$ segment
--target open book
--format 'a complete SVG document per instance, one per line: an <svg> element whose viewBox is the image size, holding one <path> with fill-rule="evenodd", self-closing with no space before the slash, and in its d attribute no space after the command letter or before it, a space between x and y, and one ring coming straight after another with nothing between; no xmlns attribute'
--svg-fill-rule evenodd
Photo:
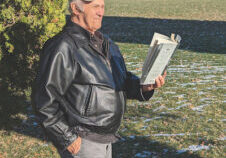
<svg viewBox="0 0 226 158"><path fill-rule="evenodd" d="M143 65L142 72L141 80L140 81L141 85L152 84L156 83L155 82L155 79L165 71L168 64L173 54L179 46L181 39L181 38L179 35L171 34L171 38L168 38L170 37L158 33L154 33L153 39L152 39L149 50L147 56Z"/></svg>

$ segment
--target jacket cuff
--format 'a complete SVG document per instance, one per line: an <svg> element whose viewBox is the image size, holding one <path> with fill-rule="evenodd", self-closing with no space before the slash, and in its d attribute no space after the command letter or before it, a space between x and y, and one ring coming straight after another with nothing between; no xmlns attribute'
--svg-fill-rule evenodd
<svg viewBox="0 0 226 158"><path fill-rule="evenodd" d="M77 139L78 135L74 128L67 125L66 121L63 115L57 122L53 123L50 125L42 124L47 136L52 143L53 143L56 148L62 151L66 150L68 146L74 142Z"/></svg>
<svg viewBox="0 0 226 158"><path fill-rule="evenodd" d="M78 137L78 136L74 134L75 135L70 136L72 137L67 138L67 140L65 142L63 147L61 148L65 151L68 147L68 146L72 144Z"/></svg>
<svg viewBox="0 0 226 158"><path fill-rule="evenodd" d="M140 94L143 100L141 101L147 101L153 96L154 92L154 90L153 90L146 92L142 92L142 88L140 88Z"/></svg>
<svg viewBox="0 0 226 158"><path fill-rule="evenodd" d="M136 99L140 101L146 101L150 99L153 95L154 94L154 90L146 92L143 93L141 87L140 83L140 79L136 76L129 72L128 73L126 83L126 90L127 98L130 99Z"/></svg>
<svg viewBox="0 0 226 158"><path fill-rule="evenodd" d="M49 135L48 135L52 142L56 147L58 149L61 151L65 151L69 145L73 143L77 138L78 137L77 134L70 132L68 132L67 135L56 135L53 137Z"/></svg>

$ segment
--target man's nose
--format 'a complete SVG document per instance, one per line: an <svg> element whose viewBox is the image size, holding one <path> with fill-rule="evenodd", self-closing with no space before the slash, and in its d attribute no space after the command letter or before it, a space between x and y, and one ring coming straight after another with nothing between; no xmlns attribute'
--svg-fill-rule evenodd
<svg viewBox="0 0 226 158"><path fill-rule="evenodd" d="M99 10L98 8L97 15L101 17L104 16L104 8L100 8Z"/></svg>

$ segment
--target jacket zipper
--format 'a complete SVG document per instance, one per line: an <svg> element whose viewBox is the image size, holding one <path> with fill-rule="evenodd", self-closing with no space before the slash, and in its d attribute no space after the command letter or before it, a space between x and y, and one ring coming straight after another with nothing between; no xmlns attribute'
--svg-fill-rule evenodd
<svg viewBox="0 0 226 158"><path fill-rule="evenodd" d="M88 115L88 111L90 110L89 102L90 103L92 91L92 87L93 86L89 85L88 92L88 94L86 98L85 103L82 109L81 113L83 116L87 116Z"/></svg>
<svg viewBox="0 0 226 158"><path fill-rule="evenodd" d="M104 56L104 58L111 73L112 73L111 65L109 59L108 58ZM106 49L109 53L109 41L107 41L106 47L107 47Z"/></svg>
<svg viewBox="0 0 226 158"><path fill-rule="evenodd" d="M102 58L103 56L104 62L107 66L107 67L112 74L112 72L111 65L109 59L100 52L94 47L92 46L94 45L89 44ZM109 41L107 41L106 47L107 47L106 49L109 53Z"/></svg>

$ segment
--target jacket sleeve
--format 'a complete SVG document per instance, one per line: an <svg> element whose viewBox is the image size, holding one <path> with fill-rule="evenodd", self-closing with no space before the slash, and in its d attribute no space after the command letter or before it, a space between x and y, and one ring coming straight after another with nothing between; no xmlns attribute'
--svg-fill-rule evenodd
<svg viewBox="0 0 226 158"><path fill-rule="evenodd" d="M153 95L154 94L154 90L147 92L143 93L142 90L140 83L140 78L128 71L127 70L124 59L118 47L110 38L106 37L109 42L110 46L114 51L111 52L118 52L117 56L119 56L121 58L123 67L124 67L125 76L125 92L128 99L136 99L140 101L146 101L150 99Z"/></svg>
<svg viewBox="0 0 226 158"><path fill-rule="evenodd" d="M142 89L140 83L140 79L135 75L130 72L127 72L126 85L126 94L128 99L136 99L140 101L146 101L150 99L153 95L154 94L154 90L148 92L144 92L143 94Z"/></svg>
<svg viewBox="0 0 226 158"><path fill-rule="evenodd" d="M44 47L43 51L43 55L40 60L40 68L37 77L36 82L36 86L33 101L38 118L40 123L48 137L58 149L64 150L77 138L77 134L74 132L73 128L69 126L66 117L66 111L65 104L68 104L64 101L64 95L72 82L76 72L76 67L73 60L72 54L70 50L69 45L65 42L60 42L56 43L52 42L48 46Z"/></svg>

